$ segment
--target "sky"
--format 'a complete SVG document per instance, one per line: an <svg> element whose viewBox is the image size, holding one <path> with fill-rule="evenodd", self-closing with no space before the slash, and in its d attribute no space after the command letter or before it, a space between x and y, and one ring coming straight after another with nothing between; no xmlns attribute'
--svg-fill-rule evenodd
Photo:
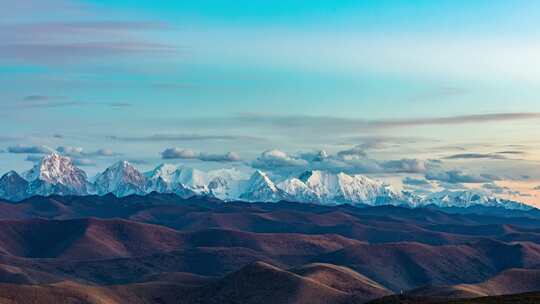
<svg viewBox="0 0 540 304"><path fill-rule="evenodd" d="M413 191L437 191L443 189L479 189L496 195L540 205L540 144L537 136L540 125L540 1L462 0L378 0L204 1L96 0L0 0L0 172L28 170L42 154L55 150L71 157L92 176L119 159L127 159L145 171L164 161L201 168L239 167L245 170L263 169L278 177L297 173L310 168L374 176Z"/></svg>

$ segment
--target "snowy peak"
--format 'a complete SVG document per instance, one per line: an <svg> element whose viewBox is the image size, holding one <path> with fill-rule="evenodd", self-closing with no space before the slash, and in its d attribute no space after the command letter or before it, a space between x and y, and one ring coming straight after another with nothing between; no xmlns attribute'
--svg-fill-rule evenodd
<svg viewBox="0 0 540 304"><path fill-rule="evenodd" d="M26 179L30 182L28 193L30 195L49 195L53 194L66 195L83 195L88 193L88 183L86 173L74 165L70 158L62 156L57 153L53 153L43 157L41 161L25 174Z"/></svg>
<svg viewBox="0 0 540 304"><path fill-rule="evenodd" d="M286 194L281 189L277 188L273 181L263 172L258 170L257 170L251 176L247 183L244 191L240 198L241 199L249 201L264 201L273 202L285 199Z"/></svg>
<svg viewBox="0 0 540 304"><path fill-rule="evenodd" d="M146 179L140 172L127 161L119 161L105 170L105 171L97 176L94 184L97 194L102 195L109 193L113 193L117 196L124 196L134 194L145 194Z"/></svg>
<svg viewBox="0 0 540 304"><path fill-rule="evenodd" d="M147 180L146 187L147 192L172 193L172 184L177 167L173 165L169 164L161 164L153 170L144 174Z"/></svg>
<svg viewBox="0 0 540 304"><path fill-rule="evenodd" d="M287 193L295 197L300 194L303 201L312 201L322 203L355 203L372 205L389 204L403 204L401 195L383 183L369 178L362 175L350 175L343 173L336 174L328 172L315 170L316 171L307 171L300 175L298 179L291 179L282 183L282 186Z"/></svg>
<svg viewBox="0 0 540 304"><path fill-rule="evenodd" d="M217 198L223 200L229 200L237 197L236 193L237 193L238 184L236 182L221 176L216 176L218 177L213 178L208 185L209 195Z"/></svg>
<svg viewBox="0 0 540 304"><path fill-rule="evenodd" d="M184 167L179 168L173 165L167 164L162 164L146 174L147 180L147 186L146 191L150 192L154 191L168 193L175 193L184 197L192 196L197 194L201 195L208 194L208 178L205 172L196 169Z"/></svg>
<svg viewBox="0 0 540 304"><path fill-rule="evenodd" d="M208 180L210 181L208 184L209 195L213 196L222 200L238 199L243 189L242 189L245 184L245 182L250 176L245 174L234 168L229 169L220 169L211 171L207 173Z"/></svg>
<svg viewBox="0 0 540 304"><path fill-rule="evenodd" d="M175 183L180 184L186 188L190 189L196 192L203 192L207 191L208 178L205 172L195 169L186 167L182 167L177 170L175 174L175 180L174 178Z"/></svg>
<svg viewBox="0 0 540 304"><path fill-rule="evenodd" d="M177 167L171 164L162 164L158 166L153 170L145 174L146 176L149 180L153 180L162 179L163 181L168 183L171 182L177 169Z"/></svg>
<svg viewBox="0 0 540 304"><path fill-rule="evenodd" d="M305 202L310 203L308 202L316 203L319 199L317 194L304 183L301 179L293 177L283 181L276 186L285 192L289 196L295 200L299 202Z"/></svg>
<svg viewBox="0 0 540 304"><path fill-rule="evenodd" d="M341 190L340 179L340 175L330 173L316 170L318 171L308 171L303 173L299 178L310 189L320 197L326 197L331 196Z"/></svg>
<svg viewBox="0 0 540 304"><path fill-rule="evenodd" d="M71 181L70 178L84 178L86 181L86 173L75 166L70 158L62 156L57 153L53 153L43 157L39 163L38 163L30 170L25 175L26 179L31 182L38 179L46 182L55 184L56 183L66 184Z"/></svg>
<svg viewBox="0 0 540 304"><path fill-rule="evenodd" d="M22 177L12 170L0 178L0 198L17 201L36 195L81 195L94 194L103 195L111 193L120 197L135 194L144 195L152 192L165 193L173 193L185 198L197 195L212 196L225 201L241 200L255 202L274 202L283 200L309 203L335 205L343 203L361 205L401 205L411 207L419 207L429 205L466 208L474 206L500 207L510 209L529 210L530 206L515 201L489 196L478 190L458 191L444 191L427 195L403 191L399 192L384 183L362 175L353 175L316 170L307 171L296 177L280 177L280 183L276 184L268 174L259 170L255 171L250 175L245 171L232 168L215 170L206 172L191 168L165 164L160 165L153 170L143 174L125 160L116 163L97 175L93 184L88 183L85 172L75 166L70 158L54 153L46 156ZM325 157L324 151L316 157Z"/></svg>
<svg viewBox="0 0 540 304"><path fill-rule="evenodd" d="M267 174L259 170L256 170L249 179L248 184L252 189L268 188L269 190L273 192L277 192L278 190L274 183L273 182L267 175Z"/></svg>
<svg viewBox="0 0 540 304"><path fill-rule="evenodd" d="M531 207L525 204L518 202L490 196L488 196L480 191L475 191L471 190L467 191L454 191L447 190L431 194L422 201L422 205L428 205L432 204L441 207L453 207L466 208L474 206L499 207L503 207L507 209L529 210Z"/></svg>

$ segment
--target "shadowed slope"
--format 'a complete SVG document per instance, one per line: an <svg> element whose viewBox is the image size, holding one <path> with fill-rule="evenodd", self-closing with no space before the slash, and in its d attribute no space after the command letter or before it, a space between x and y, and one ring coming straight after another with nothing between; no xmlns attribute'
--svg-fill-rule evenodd
<svg viewBox="0 0 540 304"><path fill-rule="evenodd" d="M506 294L530 292L540 290L540 270L522 269L510 269L499 274L481 283L473 284L460 284L452 286L439 286L419 288L408 293L413 296L434 297L451 298L468 298L501 295Z"/></svg>
<svg viewBox="0 0 540 304"><path fill-rule="evenodd" d="M186 292L182 286L170 284L155 284L151 283L117 286L104 287L84 285L66 281L48 285L24 285L0 284L0 304L38 304L59 303L82 304L122 304L126 303L135 304L146 304L157 303L168 304L179 303L180 295Z"/></svg>
<svg viewBox="0 0 540 304"><path fill-rule="evenodd" d="M0 253L16 256L35 258L94 259L117 257L142 256L162 252L200 247L240 247L247 248L273 255L312 255L336 250L360 243L337 235L259 234L230 230L211 229L192 232L179 232L165 227L122 220L75 219L65 221L47 220L0 221Z"/></svg>
<svg viewBox="0 0 540 304"><path fill-rule="evenodd" d="M35 258L93 259L112 257L145 255L157 252L171 251L182 246L183 242L176 231L164 227L120 220L77 219L64 221L33 220L17 221L0 221L0 249L3 253L15 256Z"/></svg>
<svg viewBox="0 0 540 304"><path fill-rule="evenodd" d="M210 281L206 278L196 277L190 275L178 274L183 282L171 282L157 281L139 284L108 286L92 286L69 282L60 282L55 284L34 286L5 284L0 284L0 303L65 303L96 304L139 303L160 303L207 304L218 303L222 304L233 303L251 304L266 303L285 304L362 303L369 299L363 294L358 296L331 287L307 276L301 276L263 262L254 262L218 280ZM340 272L346 274L341 278L350 277L359 277L349 270L324 264L323 272ZM332 282L337 276L323 278L319 274L318 278L331 285L339 286L339 282ZM196 284L186 284L186 282L196 282ZM354 282L356 287L362 283ZM367 284L375 285L377 283L369 282Z"/></svg>
<svg viewBox="0 0 540 304"><path fill-rule="evenodd" d="M424 285L448 285L448 282L463 283L470 283L481 282L509 268L524 267L533 268L537 267L540 260L540 246L532 243L509 244L496 241L485 240L471 244L435 246L416 243L406 243L367 245L360 245L349 247L314 258L314 261L330 263L346 266L367 276L395 292L412 289ZM463 265L467 267L466 272L458 265Z"/></svg>
<svg viewBox="0 0 540 304"><path fill-rule="evenodd" d="M392 292L373 280L348 268L331 264L318 263L314 263L291 269L289 270L292 272L302 276L316 281L320 283L341 291L354 294L356 297L367 300L381 297L392 293Z"/></svg>
<svg viewBox="0 0 540 304"><path fill-rule="evenodd" d="M193 303L242 303L247 304L254 303L293 303L297 304L338 303L345 303L349 297L346 293L320 283L314 280L297 275L262 262L257 262L246 266L238 271L225 277L218 282L200 290L191 298Z"/></svg>

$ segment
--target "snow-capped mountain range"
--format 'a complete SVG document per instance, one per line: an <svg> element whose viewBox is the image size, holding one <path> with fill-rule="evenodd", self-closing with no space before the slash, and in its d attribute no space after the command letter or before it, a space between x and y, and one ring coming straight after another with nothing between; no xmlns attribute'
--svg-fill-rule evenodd
<svg viewBox="0 0 540 304"><path fill-rule="evenodd" d="M480 192L468 191L443 191L424 197L417 196L409 192L397 191L387 184L362 175L350 175L343 173L333 173L322 171L307 171L299 176L293 176L282 180L278 183L274 182L268 174L257 169L250 177L235 169L223 169L206 172L191 168L164 164L160 165L153 170L142 174L127 161L117 162L99 174L90 182L85 172L74 165L70 158L54 153L46 156L30 170L20 175L16 172L10 171L0 178L0 198L17 201L36 195L103 195L111 193L120 197L134 194L143 195L153 192L164 193L173 193L185 198L197 195L212 196L225 201L236 200L264 202L290 201L322 204L383 205L402 205L412 207L431 205L442 207L468 207L478 205L526 210L532 208L522 203L488 196Z"/></svg>

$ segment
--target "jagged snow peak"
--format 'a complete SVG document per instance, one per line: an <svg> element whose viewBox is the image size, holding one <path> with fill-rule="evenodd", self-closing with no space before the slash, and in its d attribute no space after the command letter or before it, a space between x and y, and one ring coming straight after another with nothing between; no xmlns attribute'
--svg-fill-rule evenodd
<svg viewBox="0 0 540 304"><path fill-rule="evenodd" d="M53 194L64 195L83 195L87 193L89 185L85 172L74 165L70 158L62 156L57 153L53 153L44 157L32 168L23 175L28 182L27 196L38 195L49 195Z"/></svg>
<svg viewBox="0 0 540 304"><path fill-rule="evenodd" d="M93 194L104 195L110 193L120 197L135 194L143 195L152 192L177 194L183 197L198 195L212 196L225 201L240 200L255 202L274 202L284 200L298 202L325 204L400 205L412 207L435 205L442 207L469 207L477 205L525 210L531 208L523 203L492 197L476 191L445 191L421 197L409 192L397 191L387 184L362 175L352 175L314 170L299 175L282 179L276 184L267 173L257 170L250 175L235 169L222 169L206 172L191 168L166 164L159 165L155 169L143 174L127 161L117 162L96 176L93 183L89 182L84 171L76 167L68 157L54 153L46 156L22 177L12 170L0 178L0 198L16 201L35 195L80 195Z"/></svg>
<svg viewBox="0 0 540 304"><path fill-rule="evenodd" d="M257 169L246 183L243 193L238 197L243 200L251 201L268 202L273 202L283 200L287 198L286 193L275 185L273 181L269 178L267 174Z"/></svg>
<svg viewBox="0 0 540 304"><path fill-rule="evenodd" d="M350 175L343 173L337 173L337 174L317 170L313 171L307 171L298 178L294 178L281 183L281 185L287 193L294 197L300 195L301 200L306 201L316 201L322 203L329 203L333 204L340 203L359 203L371 205L392 204L398 205L403 204L403 199L400 193L392 189L390 186L362 175Z"/></svg>
<svg viewBox="0 0 540 304"><path fill-rule="evenodd" d="M144 176L134 167L128 161L120 161L107 168L104 172L100 173L96 178L94 184L94 191L100 195L111 193L117 196L125 196L133 194L145 194L146 181Z"/></svg>

